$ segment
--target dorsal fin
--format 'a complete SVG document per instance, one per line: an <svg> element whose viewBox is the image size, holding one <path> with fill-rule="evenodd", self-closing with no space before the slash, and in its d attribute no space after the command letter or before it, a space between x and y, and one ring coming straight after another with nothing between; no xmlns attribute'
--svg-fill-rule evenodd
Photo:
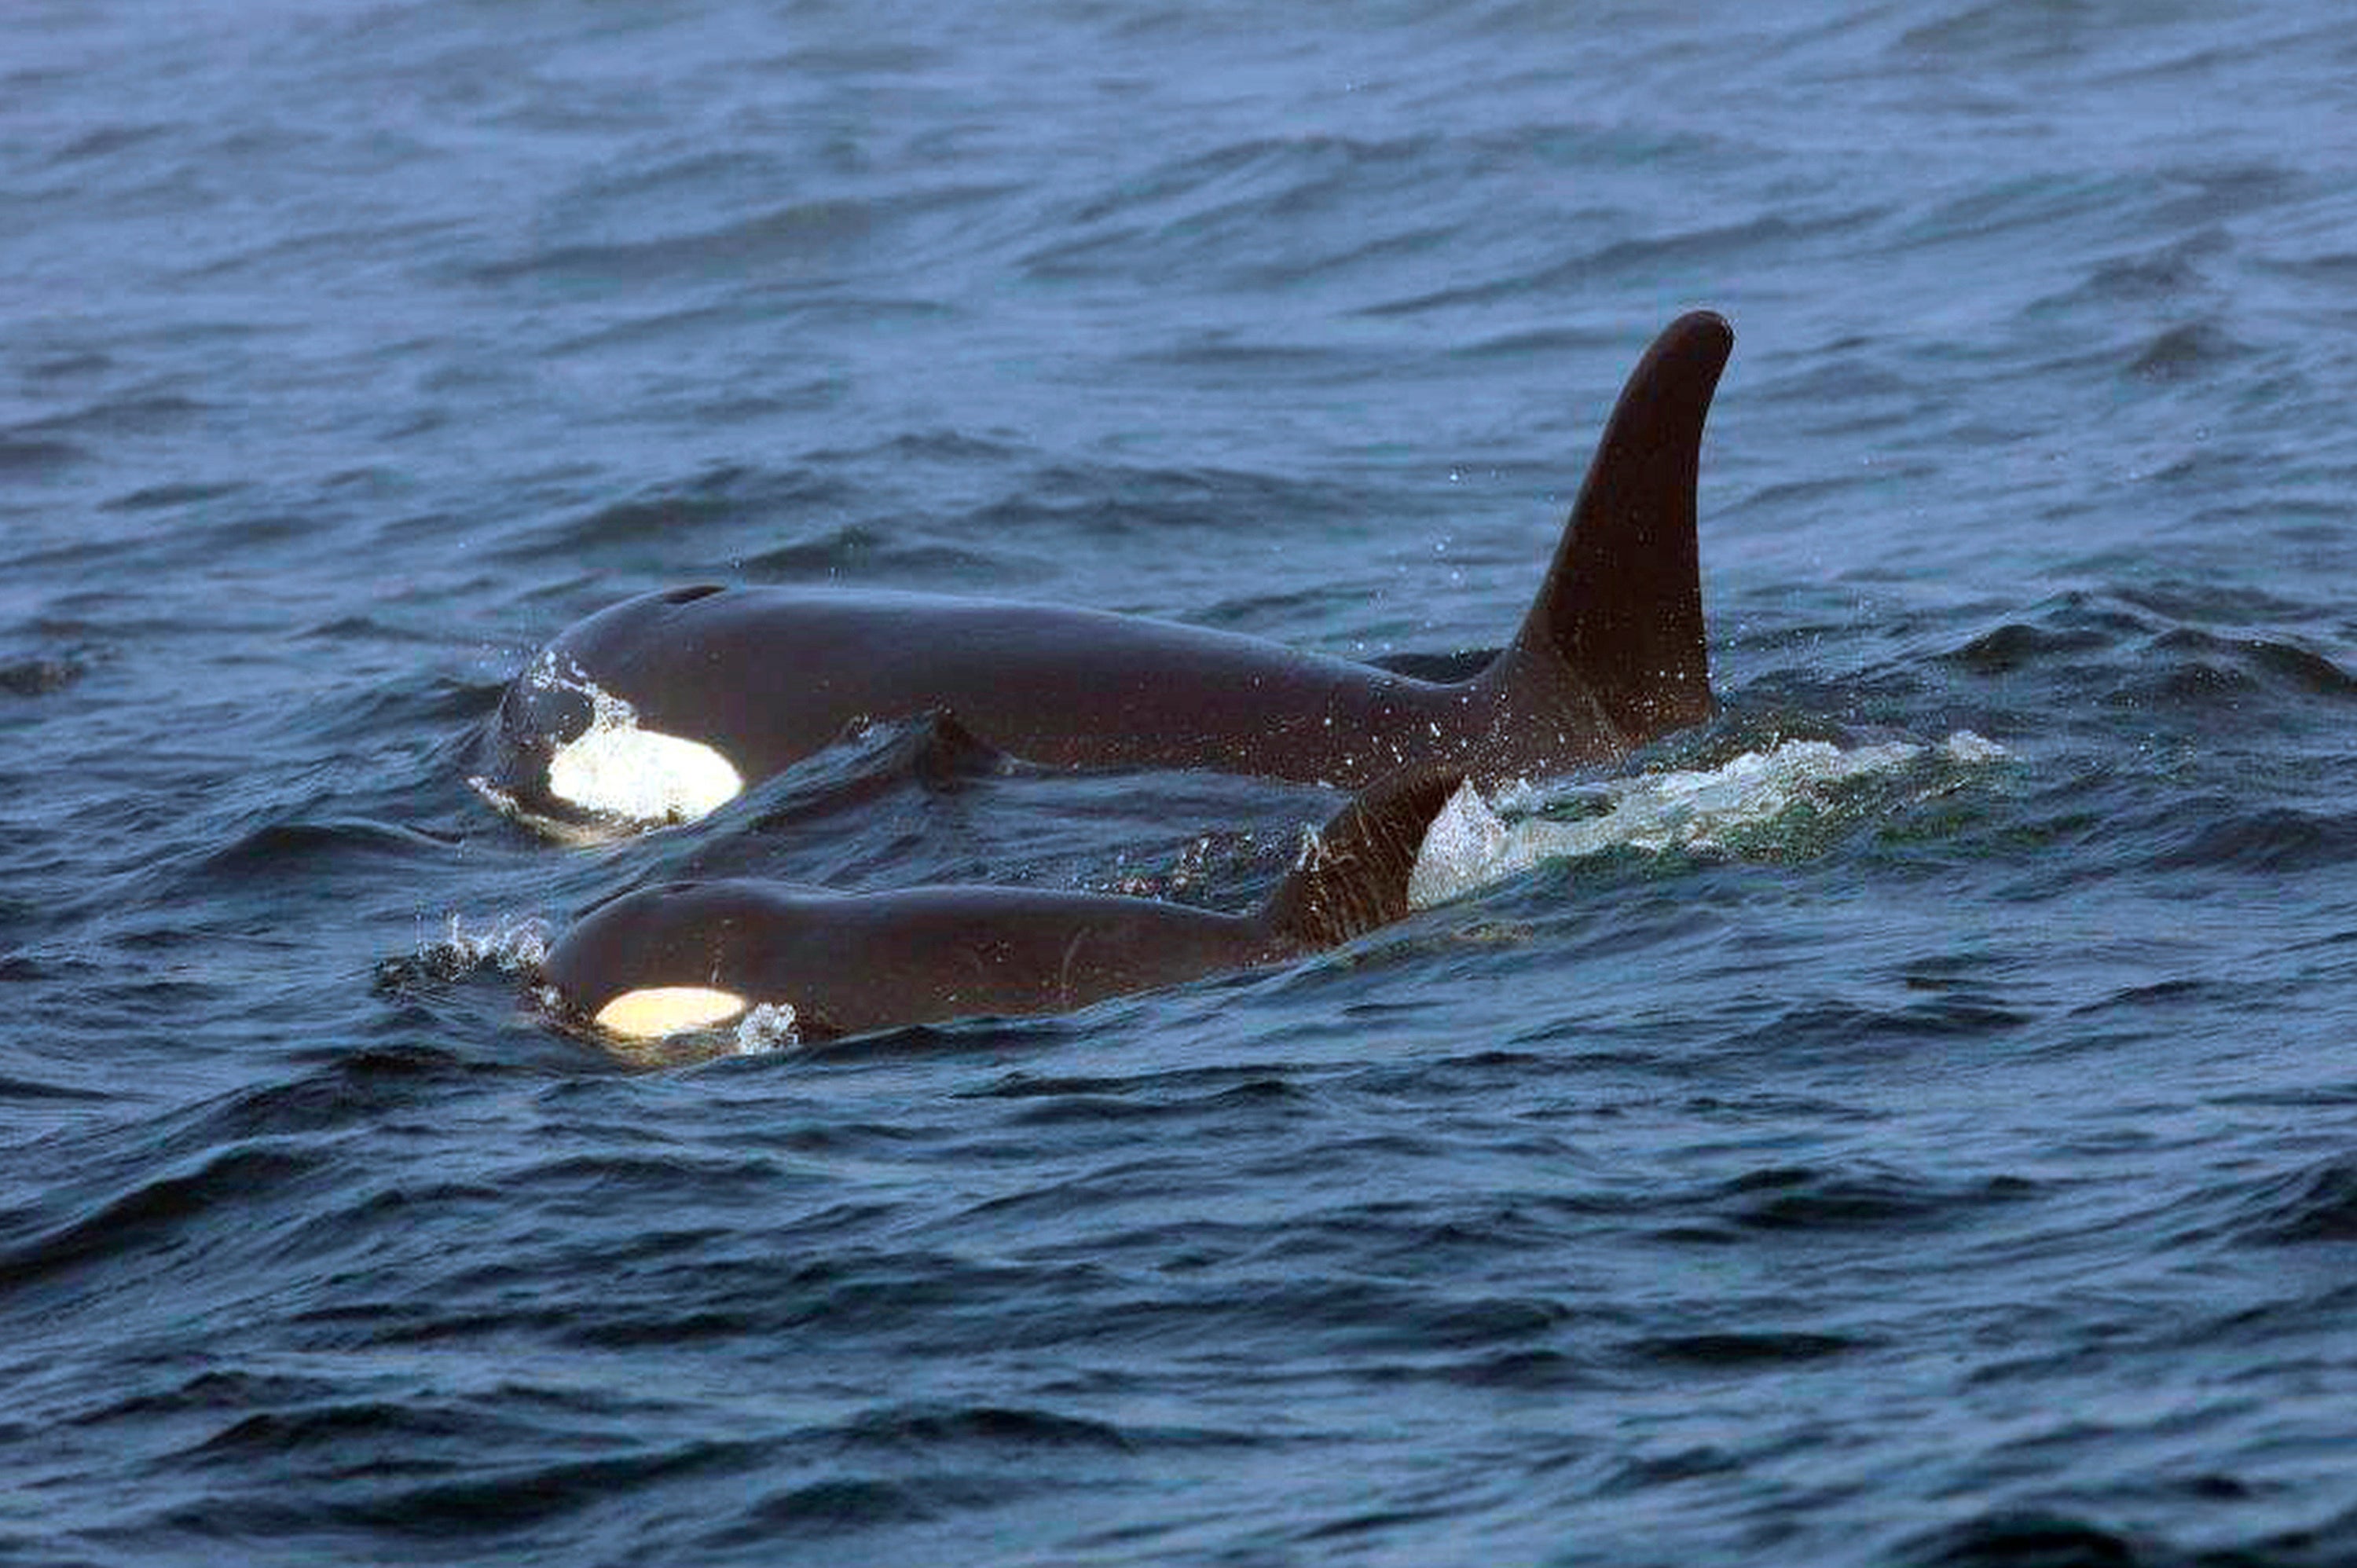
<svg viewBox="0 0 2357 1568"><path fill-rule="evenodd" d="M1408 914L1407 885L1427 828L1463 780L1462 768L1423 768L1397 774L1361 793L1322 829L1307 835L1301 857L1266 905L1262 917L1274 934L1305 948L1329 948Z"/></svg>
<svg viewBox="0 0 2357 1568"><path fill-rule="evenodd" d="M1729 324L1714 313L1698 311L1681 317L1660 333L1626 382L1598 446L1544 583L1515 640L1514 650L1565 666L1594 697L1611 724L1631 743L1707 718L1711 702L1699 583L1695 500L1700 441L1710 402L1734 342Z"/></svg>

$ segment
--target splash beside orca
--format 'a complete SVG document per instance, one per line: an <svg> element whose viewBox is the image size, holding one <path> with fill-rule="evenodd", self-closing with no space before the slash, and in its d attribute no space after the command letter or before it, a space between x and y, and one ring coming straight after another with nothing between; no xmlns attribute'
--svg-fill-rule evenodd
<svg viewBox="0 0 2357 1568"><path fill-rule="evenodd" d="M1152 899L1102 894L998 886L936 886L852 895L747 879L665 884L626 894L589 912L554 948L543 969L565 1015L626 1041L658 1040L737 1022L759 1008L790 1010L792 1034L804 1042L975 1015L1021 1015L1075 1010L1115 995L1168 986L1203 975L1275 963L1344 942L1408 912L1407 885L1426 830L1463 778L1454 770L1408 775L1361 795L1305 844L1300 861L1258 912L1228 915Z"/></svg>
<svg viewBox="0 0 2357 1568"><path fill-rule="evenodd" d="M1512 642L1470 680L1439 683L1222 631L1051 605L834 588L694 586L632 597L565 630L510 688L490 728L483 789L526 818L558 830L612 832L692 820L831 744L857 724L940 714L1001 753L1054 768L1200 768L1359 790L1404 768L1456 767L1482 783L1562 772L1611 759L1713 712L1698 578L1695 492L1703 425L1734 337L1719 316L1696 311L1665 328L1631 373L1609 418L1541 589Z"/></svg>

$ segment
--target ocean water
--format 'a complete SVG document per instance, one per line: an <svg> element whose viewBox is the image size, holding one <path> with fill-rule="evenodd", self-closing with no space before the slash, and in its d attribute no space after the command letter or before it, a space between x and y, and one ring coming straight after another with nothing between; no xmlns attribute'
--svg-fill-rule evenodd
<svg viewBox="0 0 2357 1568"><path fill-rule="evenodd" d="M1772 5L1017 5L15 0L0 16L0 1556L35 1565L271 1563L1292 1564L2325 1564L2357 1561L2357 32L2329 5L1933 0ZM621 596L680 581L815 582L1017 595L1173 618L1371 660L1491 647L1521 617L1619 381L1661 324L1702 305L1738 329L1702 461L1702 563L1722 717L1594 776L1546 781L1485 830L1538 846L1340 952L1090 1009L663 1066L619 1059L553 1027L532 999L535 948L594 900L661 875L757 872L854 888L955 879L1133 890L1237 909L1262 898L1330 795L1208 775L943 774L889 730L836 748L693 826L602 846L553 844L493 814L467 786L479 725L541 640Z"/></svg>

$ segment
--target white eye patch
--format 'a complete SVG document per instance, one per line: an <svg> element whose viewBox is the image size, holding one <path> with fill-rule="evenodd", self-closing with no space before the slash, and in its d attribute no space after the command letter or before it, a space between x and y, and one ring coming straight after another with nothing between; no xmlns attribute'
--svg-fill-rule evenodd
<svg viewBox="0 0 2357 1568"><path fill-rule="evenodd" d="M632 704L592 682L578 668L560 669L554 650L544 650L522 679L532 686L574 693L588 700L591 720L582 735L555 747L548 763L547 780L551 795L586 811L640 826L695 821L742 793L745 780L722 752L705 743L641 727Z"/></svg>
<svg viewBox="0 0 2357 1568"><path fill-rule="evenodd" d="M586 733L555 749L547 767L550 793L576 807L635 822L655 823L694 821L735 798L743 789L743 778L720 752L701 742L637 727L627 716L615 723L603 713Z"/></svg>
<svg viewBox="0 0 2357 1568"><path fill-rule="evenodd" d="M635 1040L655 1039L718 1025L747 1010L747 999L732 993L693 985L633 989L612 999L595 1015L595 1024L613 1034Z"/></svg>

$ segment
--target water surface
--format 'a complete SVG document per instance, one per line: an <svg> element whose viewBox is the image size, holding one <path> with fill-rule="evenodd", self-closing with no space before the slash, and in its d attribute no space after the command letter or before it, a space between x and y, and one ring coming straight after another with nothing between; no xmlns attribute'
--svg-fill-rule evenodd
<svg viewBox="0 0 2357 1568"><path fill-rule="evenodd" d="M1720 17L1684 7L1382 5L1344 18L1252 6L414 4L30 4L0 31L0 1559L40 1564L251 1562L1288 1563L2342 1562L2357 1511L2346 1443L2357 1386L2357 815L2350 805L2357 559L2357 38L2330 6L1840 0ZM1702 554L1723 719L1631 760L1636 775L1708 772L1786 742L1861 748L1985 736L2003 759L1861 774L1713 839L1553 857L1331 956L1092 1009L644 1071L549 1028L513 961L590 901L658 875L748 870L857 888L961 879L1145 890L1232 908L1263 897L1329 795L1194 775L931 778L881 736L778 779L696 827L588 850L542 843L468 791L473 732L542 639L623 595L681 581L814 582L1020 595L1185 619L1370 659L1491 646L1519 620L1618 381L1661 324L1705 305L1739 333L1704 456ZM1571 818L1623 785L1561 780Z"/></svg>

